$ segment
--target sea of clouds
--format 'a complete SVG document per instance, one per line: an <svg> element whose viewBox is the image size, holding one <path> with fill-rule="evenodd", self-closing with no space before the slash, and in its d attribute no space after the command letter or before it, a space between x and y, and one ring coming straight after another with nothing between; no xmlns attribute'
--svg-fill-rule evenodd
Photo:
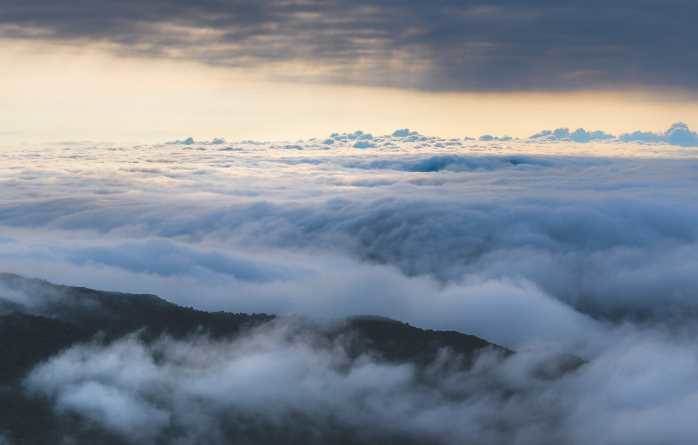
<svg viewBox="0 0 698 445"><path fill-rule="evenodd" d="M501 362L484 357L472 373L441 372L437 386L419 387L409 366L388 365L369 357L340 372L342 346L315 347L313 342L286 341L276 330L258 332L232 343L163 340L153 347L130 337L108 347L90 344L75 347L34 370L27 380L28 389L54 398L57 411L74 411L140 443L153 441L167 428L186 429L188 441L215 441L223 418L233 412L282 419L300 411L308 422L338 422L346 428L369 428L447 443L600 443L616 444L693 443L698 428L690 417L698 406L698 350L691 340L698 331L698 149L657 141L652 144L593 138L582 145L562 138L477 140L429 137L401 129L391 136L375 136L359 132L285 143L182 140L154 146L82 143L13 146L0 151L0 270L93 288L157 294L176 303L208 310L297 314L325 320L366 313L394 318L426 328L459 330L523 352ZM580 370L553 382L536 381L528 370L538 358L552 352L573 353L589 361ZM483 373L524 391L514 399L493 394L481 380ZM203 404L197 417L188 416L192 403Z"/></svg>

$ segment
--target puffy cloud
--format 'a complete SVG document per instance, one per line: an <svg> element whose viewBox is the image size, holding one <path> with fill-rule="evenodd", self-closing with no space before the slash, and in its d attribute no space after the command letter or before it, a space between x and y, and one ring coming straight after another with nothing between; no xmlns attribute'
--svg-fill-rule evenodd
<svg viewBox="0 0 698 445"><path fill-rule="evenodd" d="M559 128L555 130L545 130L533 135L528 139L547 141L569 141L583 143L600 140L609 140L614 139L614 136L599 130L590 132L582 128L572 131L567 128Z"/></svg>
<svg viewBox="0 0 698 445"><path fill-rule="evenodd" d="M672 125L665 133L665 137L667 142L673 145L686 146L698 146L698 134L690 130L685 123L680 122Z"/></svg>
<svg viewBox="0 0 698 445"><path fill-rule="evenodd" d="M352 133L334 133L330 135L330 138L339 141L369 141L373 139L373 136L369 133L365 133L360 130L358 130Z"/></svg>
<svg viewBox="0 0 698 445"><path fill-rule="evenodd" d="M196 143L196 142L193 137L189 137L181 140L176 140L169 142L168 143L168 144L181 145L192 145Z"/></svg>
<svg viewBox="0 0 698 445"><path fill-rule="evenodd" d="M662 134L638 131L631 133L624 134L619 137L620 141L628 142L661 143L686 147L694 147L698 146L698 134L690 130L685 123L679 122L674 124Z"/></svg>
<svg viewBox="0 0 698 445"><path fill-rule="evenodd" d="M351 133L332 133L327 139L323 140L322 144L327 145L334 145L335 143L350 144L352 147L362 149L369 148L373 148L377 146L376 142L380 141L371 134L358 130Z"/></svg>
<svg viewBox="0 0 698 445"><path fill-rule="evenodd" d="M408 137L419 134L415 131L411 131L407 128L402 128L404 129L399 129L395 130L392 134L393 137L397 137L402 138Z"/></svg>
<svg viewBox="0 0 698 445"><path fill-rule="evenodd" d="M403 128L394 131L391 136L394 138L399 138L401 142L421 142L429 139L425 136L421 135L419 132L411 130L407 128Z"/></svg>
<svg viewBox="0 0 698 445"><path fill-rule="evenodd" d="M181 140L176 140L167 142L167 144L178 145L183 145L188 146L197 144L198 145L222 145L226 143L226 139L217 137L209 141L196 141L193 137L189 137Z"/></svg>
<svg viewBox="0 0 698 445"><path fill-rule="evenodd" d="M619 136L619 140L623 142L629 142L652 143L661 143L666 141L663 135L651 132L643 131L638 130L630 133L625 133Z"/></svg>
<svg viewBox="0 0 698 445"><path fill-rule="evenodd" d="M362 149L369 148L374 148L376 145L374 143L364 140L359 140L353 144L353 147Z"/></svg>
<svg viewBox="0 0 698 445"><path fill-rule="evenodd" d="M493 141L510 141L513 139L509 136L495 136L488 134L484 134L486 135L482 135L477 139L480 141L488 142Z"/></svg>
<svg viewBox="0 0 698 445"><path fill-rule="evenodd" d="M652 144L657 143L688 147L698 146L698 134L690 130L686 124L680 122L674 124L667 130L663 134L645 131L636 131L622 134L617 137L602 131L590 131L580 128L572 132L567 128L559 128L555 130L545 130L530 136L529 140L534 141L576 142L583 143L598 141L610 141L623 142L648 143Z"/></svg>

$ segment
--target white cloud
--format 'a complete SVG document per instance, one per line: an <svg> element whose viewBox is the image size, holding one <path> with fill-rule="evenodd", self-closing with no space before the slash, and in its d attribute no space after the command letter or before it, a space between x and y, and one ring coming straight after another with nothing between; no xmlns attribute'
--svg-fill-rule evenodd
<svg viewBox="0 0 698 445"><path fill-rule="evenodd" d="M281 429L289 441L313 431L318 441L331 440L333 431L348 431L378 440L393 436L451 444L480 440L490 443L551 444L616 444L689 443L698 431L690 416L698 406L698 388L694 377L698 369L698 356L689 337L675 338L655 331L621 328L608 334L608 345L589 363L559 379L547 380L537 371L549 356L529 350L504 359L484 353L469 372L453 366L456 358L445 352L437 361L418 373L412 365L393 364L368 356L349 360L342 338L332 343L309 337L291 323L261 330L234 341L212 341L203 337L179 341L164 338L148 346L132 336L106 346L98 343L76 346L34 369L24 383L31 393L49 397L57 411L81 415L137 444L165 439L179 443L222 443L255 432L262 442Z"/></svg>

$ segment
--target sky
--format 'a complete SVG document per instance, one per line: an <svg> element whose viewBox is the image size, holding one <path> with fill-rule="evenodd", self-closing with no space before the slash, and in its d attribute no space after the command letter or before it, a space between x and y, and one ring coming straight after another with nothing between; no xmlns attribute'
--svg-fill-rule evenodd
<svg viewBox="0 0 698 445"><path fill-rule="evenodd" d="M698 127L698 104L695 79L697 6L691 1L482 1L266 1L104 0L81 2L0 0L0 143L78 140L156 142L178 137L288 140L358 129L384 135L400 127L419 128L422 133L458 137L495 133L524 138L546 127L587 127L618 133L641 129L659 132L678 120Z"/></svg>
<svg viewBox="0 0 698 445"><path fill-rule="evenodd" d="M158 295L179 305L205 310L287 315L278 325L228 341L203 337L146 344L131 335L110 343L79 343L33 368L21 391L47 398L56 414L72 413L132 443L160 443L170 430L183 431L182 443L222 443L233 412L297 427L298 413L321 423L329 418L351 429L396 432L435 443L656 445L696 443L698 398L698 299L698 76L698 3L693 0L383 0L69 0L0 0L0 270L68 285ZM346 363L342 345L323 350L309 338L288 339L297 315L320 322L366 314L388 317L420 327L472 334L516 351L510 358L481 355L471 371L453 371L448 352L418 379L413 368L366 357L338 373L337 363ZM547 357L571 353L586 363L555 380L539 377ZM51 306L26 293L0 288L0 297L42 316Z"/></svg>

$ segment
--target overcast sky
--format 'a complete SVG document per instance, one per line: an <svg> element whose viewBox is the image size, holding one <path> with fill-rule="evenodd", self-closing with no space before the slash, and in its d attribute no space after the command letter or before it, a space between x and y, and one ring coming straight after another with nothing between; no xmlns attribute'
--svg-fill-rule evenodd
<svg viewBox="0 0 698 445"><path fill-rule="evenodd" d="M698 126L696 93L698 4L689 0L598 0L378 1L359 1L94 0L90 1L0 0L0 78L4 89L0 103L0 141L73 138L110 139L155 139L181 131L203 136L217 134L231 137L288 138L315 135L329 130L359 128L386 132L396 126L417 125L440 134L507 132L521 137L544 126L593 126L617 132L642 127L655 131L679 119Z"/></svg>

